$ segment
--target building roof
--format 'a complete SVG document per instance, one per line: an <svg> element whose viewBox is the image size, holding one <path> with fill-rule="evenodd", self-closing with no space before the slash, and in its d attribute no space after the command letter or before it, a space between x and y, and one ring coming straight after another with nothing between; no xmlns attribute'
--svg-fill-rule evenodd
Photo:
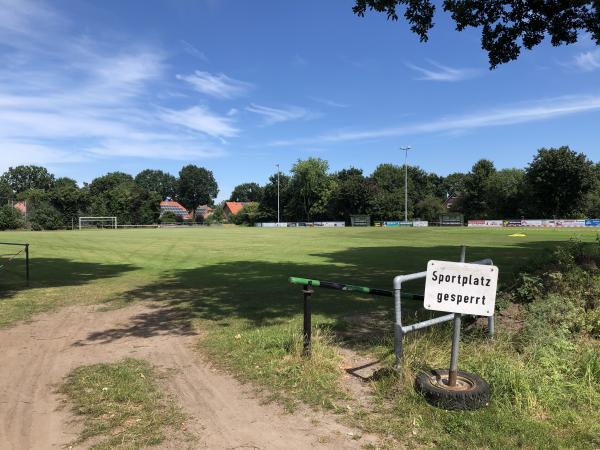
<svg viewBox="0 0 600 450"><path fill-rule="evenodd" d="M237 214L247 203L248 202L225 202L225 205L228 210L233 214Z"/></svg>
<svg viewBox="0 0 600 450"><path fill-rule="evenodd" d="M160 204L161 207L165 206L171 206L180 208L185 209L181 204L175 201L167 200L163 200L165 201L161 201Z"/></svg>
<svg viewBox="0 0 600 450"><path fill-rule="evenodd" d="M190 219L192 216L179 202L166 200L160 202L161 213L172 212L186 219Z"/></svg>
<svg viewBox="0 0 600 450"><path fill-rule="evenodd" d="M25 201L22 201L18 202L13 205L21 214L25 215L27 212L27 206Z"/></svg>

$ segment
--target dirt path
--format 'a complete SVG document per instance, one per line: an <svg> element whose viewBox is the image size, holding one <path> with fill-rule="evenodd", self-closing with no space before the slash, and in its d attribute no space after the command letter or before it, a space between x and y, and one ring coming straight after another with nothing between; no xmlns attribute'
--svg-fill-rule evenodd
<svg viewBox="0 0 600 450"><path fill-rule="evenodd" d="M67 409L61 407L61 399L54 388L72 368L99 362L111 362L127 356L145 359L162 369L174 369L166 387L190 417L189 430L197 434L199 439L191 445L195 448L222 449L260 449L359 448L372 439L352 440L352 434L357 432L334 422L332 418L319 413L286 414L276 405L262 405L252 394L249 388L209 366L193 348L198 339L192 329L177 322L174 311L145 304L137 304L127 308L106 312L97 312L94 307L70 307L53 314L39 316L34 322L0 330L0 449L13 450L61 448L76 436L77 426Z"/></svg>

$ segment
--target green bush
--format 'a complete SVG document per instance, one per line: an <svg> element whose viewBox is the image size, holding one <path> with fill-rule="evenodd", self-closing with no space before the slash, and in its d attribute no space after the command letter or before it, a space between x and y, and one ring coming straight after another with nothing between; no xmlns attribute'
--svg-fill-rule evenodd
<svg viewBox="0 0 600 450"><path fill-rule="evenodd" d="M18 229L18 228L22 227L24 223L21 214L18 210L13 207L9 205L4 206L0 207L0 230Z"/></svg>
<svg viewBox="0 0 600 450"><path fill-rule="evenodd" d="M183 218L179 215L178 215L171 211L166 212L160 216L159 221L161 223L179 223L183 222Z"/></svg>
<svg viewBox="0 0 600 450"><path fill-rule="evenodd" d="M513 302L525 305L526 318L523 329L515 338L520 347L524 342L553 342L557 339L568 339L577 334L588 334L594 337L600 337L600 272L598 268L600 261L600 238L593 244L585 244L578 240L574 240L556 249L549 257L545 265L538 266L531 272L522 272L517 276L514 284L504 295Z"/></svg>
<svg viewBox="0 0 600 450"><path fill-rule="evenodd" d="M46 230L56 230L64 228L64 219L61 213L53 207L47 204L42 204L37 206L30 219L32 229L37 231Z"/></svg>
<svg viewBox="0 0 600 450"><path fill-rule="evenodd" d="M259 215L259 207L258 203L248 203L236 214L233 217L233 222L238 225L246 225L253 226L256 222Z"/></svg>
<svg viewBox="0 0 600 450"><path fill-rule="evenodd" d="M206 218L204 222L205 223L209 225L214 224L223 224L228 222L228 218L225 214L224 209L222 205L218 205L214 210L213 213Z"/></svg>

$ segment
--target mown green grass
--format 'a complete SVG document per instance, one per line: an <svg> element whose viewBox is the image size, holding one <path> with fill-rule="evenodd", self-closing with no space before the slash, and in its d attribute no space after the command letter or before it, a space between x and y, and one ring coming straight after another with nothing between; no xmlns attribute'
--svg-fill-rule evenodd
<svg viewBox="0 0 600 450"><path fill-rule="evenodd" d="M141 360L128 358L112 364L98 364L80 367L72 371L67 377L60 390L66 397L74 413L82 417L83 427L81 434L73 444L85 444L94 450L115 449L129 450L143 448L163 442L169 429L180 427L183 421L183 415L174 403L166 398L157 385L156 375L148 363Z"/></svg>
<svg viewBox="0 0 600 450"><path fill-rule="evenodd" d="M299 286L287 284L289 275L334 280L389 289L394 275L424 270L428 259L458 260L460 244L468 245L467 260L491 257L500 269L502 283L529 260L576 236L589 243L597 237L592 230L527 230L524 238L509 237L510 229L282 229L210 228L189 230L120 230L44 233L2 233L4 241L31 242L32 280L30 288L25 288L14 275L4 287L0 308L0 325L30 318L38 312L69 304L102 302L115 307L139 300L163 302L173 311L171 322L159 321L175 333L199 323L207 332L201 346L217 362L292 408L299 401L333 410L360 427L412 445L450 447L539 448L598 447L598 360L593 358L595 341L548 352L516 352L511 334L500 328L498 338L489 343L481 332L466 333L459 364L487 378L495 391L492 406L480 412L450 413L428 407L411 387L416 371L428 367L445 367L449 360L449 326L408 337L402 378L389 377L374 383L374 405L361 405L344 388L342 361L337 349L343 347L375 357L385 356L391 348L392 300L318 289L313 298L313 319L316 331L313 359L301 357L302 297ZM353 335L354 325L374 316L378 319L372 333ZM405 309L407 321L414 320L420 305L414 303ZM148 316L150 336L157 321ZM414 283L409 289L418 292L423 286ZM383 363L391 365L390 356Z"/></svg>

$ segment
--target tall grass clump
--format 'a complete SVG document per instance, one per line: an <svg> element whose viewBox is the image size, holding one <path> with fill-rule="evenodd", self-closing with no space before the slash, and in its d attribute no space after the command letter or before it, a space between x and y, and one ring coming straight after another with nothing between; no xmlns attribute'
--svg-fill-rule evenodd
<svg viewBox="0 0 600 450"><path fill-rule="evenodd" d="M303 338L301 321L294 319L287 323L256 328L252 326L214 328L210 334L210 338L203 340L203 345L219 364L234 371L241 379L256 382L257 386L268 387L266 398L281 401L289 410L293 410L301 401L313 406L318 406L333 409L337 400L345 399L345 394L339 387L341 358L333 344L333 336L327 327L318 325L313 329L311 357L303 356Z"/></svg>

